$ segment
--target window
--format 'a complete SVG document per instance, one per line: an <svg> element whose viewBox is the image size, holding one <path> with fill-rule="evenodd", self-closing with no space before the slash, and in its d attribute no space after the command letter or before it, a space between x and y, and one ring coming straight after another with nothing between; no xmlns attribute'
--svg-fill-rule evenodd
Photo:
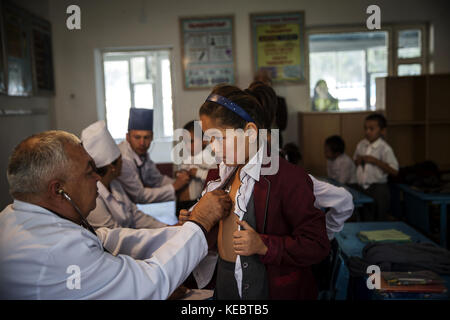
<svg viewBox="0 0 450 320"><path fill-rule="evenodd" d="M154 110L154 141L162 140L171 141L173 133L172 89L171 78L170 50L153 50L151 51L133 52L102 52L103 63L106 117L108 128L113 138L119 141L125 138L130 108L145 108Z"/></svg>
<svg viewBox="0 0 450 320"><path fill-rule="evenodd" d="M370 31L358 28L308 29L309 63L309 80L311 103L312 111L348 111L375 110L376 90L375 78L390 75L404 76L409 75L420 75L426 71L426 28L424 24L416 26L389 26L381 30ZM397 50L391 50L392 43Z"/></svg>
<svg viewBox="0 0 450 320"><path fill-rule="evenodd" d="M310 87L313 107L314 111L348 111L375 108L375 77L384 76L388 74L387 63L387 48L388 34L384 31L379 32L361 32L313 34L309 36ZM327 103L331 99L336 103Z"/></svg>

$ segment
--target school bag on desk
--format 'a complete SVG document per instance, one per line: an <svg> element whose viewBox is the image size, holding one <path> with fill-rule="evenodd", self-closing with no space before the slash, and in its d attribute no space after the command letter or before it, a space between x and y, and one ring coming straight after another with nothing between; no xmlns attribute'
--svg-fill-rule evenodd
<svg viewBox="0 0 450 320"><path fill-rule="evenodd" d="M357 257L351 257L348 262L350 273L355 276L361 276L366 275L366 270L369 265L376 265L380 267L381 271L385 272L392 271L414 271L429 270L442 275L446 275L450 274L450 251L432 244L426 243L369 243L364 248L362 254L362 259Z"/></svg>

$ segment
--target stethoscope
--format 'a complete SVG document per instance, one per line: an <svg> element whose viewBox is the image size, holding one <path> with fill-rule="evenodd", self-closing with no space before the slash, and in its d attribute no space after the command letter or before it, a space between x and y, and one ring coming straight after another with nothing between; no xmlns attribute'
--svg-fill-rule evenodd
<svg viewBox="0 0 450 320"><path fill-rule="evenodd" d="M63 196L71 205L79 215L81 219L81 225L96 235L94 228L90 225L90 224L83 216L80 209L79 208L70 197L63 189L59 189L58 191L57 189L57 193Z"/></svg>

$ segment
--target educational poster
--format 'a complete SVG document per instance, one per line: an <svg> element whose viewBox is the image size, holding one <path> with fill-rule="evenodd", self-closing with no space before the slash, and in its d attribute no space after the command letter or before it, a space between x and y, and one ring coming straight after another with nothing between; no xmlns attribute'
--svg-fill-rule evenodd
<svg viewBox="0 0 450 320"><path fill-rule="evenodd" d="M6 50L6 55L8 79L8 95L13 96L28 96L32 95L32 77L31 54L29 31L29 18L26 12L17 8L6 2L4 2L4 31Z"/></svg>
<svg viewBox="0 0 450 320"><path fill-rule="evenodd" d="M193 89L210 88L221 83L235 84L234 42L233 31L233 16L228 17L190 18L181 18L180 23L182 42L182 50L183 80L185 89Z"/></svg>
<svg viewBox="0 0 450 320"><path fill-rule="evenodd" d="M273 82L290 81L296 82L305 80L305 69L304 12L293 12L291 13L265 14L254 14L250 15L253 47L254 69L255 72L261 68L266 69L271 73Z"/></svg>
<svg viewBox="0 0 450 320"><path fill-rule="evenodd" d="M32 20L32 40L33 64L35 87L36 93L54 93L53 61L52 58L51 30L51 26L49 22L43 19L34 16Z"/></svg>

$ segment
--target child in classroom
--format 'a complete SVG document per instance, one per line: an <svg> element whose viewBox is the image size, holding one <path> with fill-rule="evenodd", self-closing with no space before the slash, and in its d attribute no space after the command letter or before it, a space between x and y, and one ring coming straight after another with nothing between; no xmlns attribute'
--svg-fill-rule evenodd
<svg viewBox="0 0 450 320"><path fill-rule="evenodd" d="M217 165L214 158L211 155L210 148L207 142L203 140L202 130L199 121L192 120L186 124L183 128L189 132L189 141L187 141L186 149L190 153L188 157L182 161L184 163L179 166L179 170L185 170L188 172L191 179L188 185L182 189L178 196L177 209L177 213L181 209L187 209L197 202L197 200L203 190L206 178L210 169L216 169ZM201 150L195 150L195 144L201 146ZM195 136L195 131L200 132L199 136Z"/></svg>
<svg viewBox="0 0 450 320"><path fill-rule="evenodd" d="M345 152L345 142L339 135L334 135L329 137L325 140L324 149L324 153L327 160L327 173L328 177L337 181L342 184L351 184L356 183L356 169L355 165L353 161Z"/></svg>
<svg viewBox="0 0 450 320"><path fill-rule="evenodd" d="M370 220L386 221L390 203L390 193L388 185L388 175L397 176L399 167L398 162L392 149L384 139L386 131L387 122L384 116L379 113L373 113L365 118L364 126L365 138L358 143L353 157L356 165L357 188L374 199L374 209L371 215Z"/></svg>
<svg viewBox="0 0 450 320"><path fill-rule="evenodd" d="M220 85L214 88L199 111L203 129L206 135L212 130L218 130L222 135L222 146L214 135L211 139L214 151L223 159L219 166L219 179L208 183L204 192L208 192L219 188L228 190L233 203L232 213L220 222L217 229L217 254L208 256L193 273L199 287L209 282L217 265L217 271L215 287L215 297L220 300L279 299L316 299L318 290L311 266L320 262L328 255L330 247L325 224L325 214L314 206L313 184L310 178L303 169L290 163L276 154L279 166L275 174L269 175L261 170L268 165L261 163L267 147L264 143L252 154L249 145L257 138L251 133L245 137L245 147L236 151L236 139L228 135L230 129L254 130L270 128L272 120L258 100L252 95L234 86ZM240 165L237 160L237 153L244 155L245 163ZM228 157L234 150L234 157ZM187 219L180 214L181 219Z"/></svg>

